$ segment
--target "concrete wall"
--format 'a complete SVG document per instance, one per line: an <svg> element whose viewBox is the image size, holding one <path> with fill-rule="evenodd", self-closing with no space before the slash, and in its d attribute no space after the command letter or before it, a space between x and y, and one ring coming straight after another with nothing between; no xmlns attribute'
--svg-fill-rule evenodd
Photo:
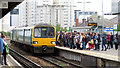
<svg viewBox="0 0 120 68"><path fill-rule="evenodd" d="M116 62L114 61L108 60L101 58L91 56L78 53L66 50L62 50L62 49L55 48L56 54L70 60L75 60L81 63L79 64L82 65L83 68L87 68L85 67L92 68L119 68L120 66L120 62Z"/></svg>

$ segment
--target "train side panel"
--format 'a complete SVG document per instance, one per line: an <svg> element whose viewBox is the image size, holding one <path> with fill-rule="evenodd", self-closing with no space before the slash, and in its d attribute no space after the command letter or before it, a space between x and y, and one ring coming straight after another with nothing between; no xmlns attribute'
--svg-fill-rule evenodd
<svg viewBox="0 0 120 68"><path fill-rule="evenodd" d="M16 41L17 39L17 30L13 30L13 39L11 40Z"/></svg>
<svg viewBox="0 0 120 68"><path fill-rule="evenodd" d="M24 43L23 42L23 28L22 30L18 30L18 42Z"/></svg>
<svg viewBox="0 0 120 68"><path fill-rule="evenodd" d="M32 37L31 39L32 30L30 29L25 29L25 43L28 44L32 45L32 40L31 42Z"/></svg>

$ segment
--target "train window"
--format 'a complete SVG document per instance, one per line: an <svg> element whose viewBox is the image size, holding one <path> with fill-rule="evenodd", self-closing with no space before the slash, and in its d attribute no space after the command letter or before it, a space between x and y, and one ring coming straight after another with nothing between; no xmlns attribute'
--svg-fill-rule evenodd
<svg viewBox="0 0 120 68"><path fill-rule="evenodd" d="M34 36L36 38L54 38L55 37L54 28L52 27L37 27L36 29L35 27Z"/></svg>
<svg viewBox="0 0 120 68"><path fill-rule="evenodd" d="M30 29L25 29L25 36L31 36L31 32Z"/></svg>
<svg viewBox="0 0 120 68"><path fill-rule="evenodd" d="M23 30L19 30L18 34L19 36L23 36Z"/></svg>
<svg viewBox="0 0 120 68"><path fill-rule="evenodd" d="M37 28L35 28L35 34L34 32L35 36L36 37L41 37L41 29Z"/></svg>

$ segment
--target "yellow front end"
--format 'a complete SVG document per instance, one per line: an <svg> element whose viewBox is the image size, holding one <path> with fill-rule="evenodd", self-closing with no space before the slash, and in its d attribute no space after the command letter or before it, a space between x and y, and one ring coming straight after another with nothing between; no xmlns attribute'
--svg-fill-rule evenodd
<svg viewBox="0 0 120 68"><path fill-rule="evenodd" d="M31 44L35 47L40 47L44 46L51 47L55 47L56 44L52 44L52 42L56 42L56 38L34 38L33 36L33 41L35 41L39 43L37 44Z"/></svg>
<svg viewBox="0 0 120 68"><path fill-rule="evenodd" d="M55 35L54 38L35 38L34 35L34 28L33 31L32 41L33 43L32 44L34 48L34 53L54 53L54 48L56 44L56 31L54 27L54 31Z"/></svg>

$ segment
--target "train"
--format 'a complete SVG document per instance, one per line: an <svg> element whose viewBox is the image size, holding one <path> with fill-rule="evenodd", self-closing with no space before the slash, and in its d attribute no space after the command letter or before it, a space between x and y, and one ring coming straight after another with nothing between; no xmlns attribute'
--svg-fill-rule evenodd
<svg viewBox="0 0 120 68"><path fill-rule="evenodd" d="M11 43L24 49L28 50L32 53L34 54L37 53L54 53L54 49L56 45L56 29L55 27L45 23L41 23L37 24L33 26L28 27L16 28L12 29L10 35L10 43Z"/></svg>

